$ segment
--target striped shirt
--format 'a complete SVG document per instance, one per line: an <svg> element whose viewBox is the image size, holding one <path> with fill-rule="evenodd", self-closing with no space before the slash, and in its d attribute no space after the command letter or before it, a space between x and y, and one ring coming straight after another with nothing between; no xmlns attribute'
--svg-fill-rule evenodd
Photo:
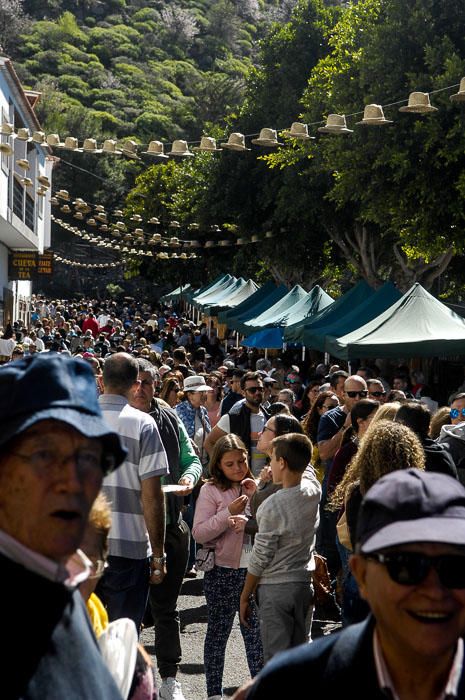
<svg viewBox="0 0 465 700"><path fill-rule="evenodd" d="M148 534L143 515L141 495L141 482L148 478L164 476L169 473L167 458L155 421L150 415L131 407L125 397L119 395L105 394L99 397L99 403L104 417L108 425L117 432L128 451L127 458L120 467L105 477L102 489L112 504L112 522L108 542L110 555L134 559L143 559L149 557L152 552Z"/></svg>

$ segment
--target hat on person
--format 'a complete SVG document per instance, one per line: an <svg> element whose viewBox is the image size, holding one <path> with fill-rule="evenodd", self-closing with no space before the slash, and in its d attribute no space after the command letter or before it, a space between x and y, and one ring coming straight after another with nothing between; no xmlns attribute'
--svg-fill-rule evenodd
<svg viewBox="0 0 465 700"><path fill-rule="evenodd" d="M189 376L184 379L184 391L187 392L213 391L213 389L207 385L203 376L193 375L194 376Z"/></svg>
<svg viewBox="0 0 465 700"><path fill-rule="evenodd" d="M169 365L163 364L165 365L161 365L158 370L160 375L161 376L170 371L171 371L171 367Z"/></svg>
<svg viewBox="0 0 465 700"><path fill-rule="evenodd" d="M367 554L390 547L418 542L433 542L465 546L465 489L459 481L445 474L414 469L399 469L382 477L369 489L362 502L357 525L357 550Z"/></svg>
<svg viewBox="0 0 465 700"><path fill-rule="evenodd" d="M118 436L104 421L98 401L94 375L88 363L82 360L57 354L43 353L26 357L3 366L0 371L0 420L2 427L0 435L0 447L40 421L52 419L68 424L87 437L101 439L106 453L114 458L114 462L107 466L107 471L113 470L123 462L127 453Z"/></svg>
<svg viewBox="0 0 465 700"><path fill-rule="evenodd" d="M263 378L264 385L265 384L269 384L269 385L278 383L276 379L267 375Z"/></svg>

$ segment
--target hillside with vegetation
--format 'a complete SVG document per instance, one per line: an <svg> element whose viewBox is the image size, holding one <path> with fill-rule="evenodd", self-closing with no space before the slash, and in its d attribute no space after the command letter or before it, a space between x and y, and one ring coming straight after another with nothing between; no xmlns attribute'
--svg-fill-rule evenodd
<svg viewBox="0 0 465 700"><path fill-rule="evenodd" d="M286 21L295 3L260 0L196 0L173 2L158 0L23 0L4 0L0 5L0 44L13 59L23 84L44 94L38 110L45 130L71 133L80 139L90 135L97 137L135 138L143 144L152 139L166 140L199 138L205 124L221 122L227 114L236 112L242 100L246 74L256 59L258 42L267 34L272 23Z"/></svg>

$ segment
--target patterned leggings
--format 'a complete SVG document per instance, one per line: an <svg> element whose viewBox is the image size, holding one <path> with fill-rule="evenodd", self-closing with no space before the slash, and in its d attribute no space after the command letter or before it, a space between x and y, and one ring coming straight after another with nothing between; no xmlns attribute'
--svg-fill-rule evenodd
<svg viewBox="0 0 465 700"><path fill-rule="evenodd" d="M204 647L204 661L208 696L221 695L226 645L231 631L235 615L239 610L240 596L248 569L233 569L215 566L211 571L205 573L204 580L204 590L208 611L208 623ZM248 665L252 678L260 671L263 665L263 654L257 610L252 600L250 620L250 627L239 626L244 640Z"/></svg>

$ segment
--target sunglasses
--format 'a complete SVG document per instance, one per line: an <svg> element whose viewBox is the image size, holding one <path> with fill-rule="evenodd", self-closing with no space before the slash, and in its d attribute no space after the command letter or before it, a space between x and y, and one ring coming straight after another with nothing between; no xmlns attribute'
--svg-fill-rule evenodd
<svg viewBox="0 0 465 700"><path fill-rule="evenodd" d="M453 419L455 419L459 417L460 416L463 418L465 418L465 408L463 408L460 410L455 408L450 410L450 417Z"/></svg>
<svg viewBox="0 0 465 700"><path fill-rule="evenodd" d="M259 393L263 393L264 389L263 387L249 387L251 388L247 388L246 391L252 394Z"/></svg>
<svg viewBox="0 0 465 700"><path fill-rule="evenodd" d="M346 391L347 396L351 398L355 398L358 396L362 398L364 398L368 395L368 391L366 390L362 390L360 391Z"/></svg>
<svg viewBox="0 0 465 700"><path fill-rule="evenodd" d="M377 553L365 555L366 559L371 559L385 566L391 579L398 584L408 586L414 586L423 582L428 575L432 566L435 570L442 586L449 589L465 589L465 556L459 555L444 555L431 557L415 552L397 552L387 555Z"/></svg>
<svg viewBox="0 0 465 700"><path fill-rule="evenodd" d="M379 397L383 396L387 393L384 391L374 391L369 393L370 396Z"/></svg>

